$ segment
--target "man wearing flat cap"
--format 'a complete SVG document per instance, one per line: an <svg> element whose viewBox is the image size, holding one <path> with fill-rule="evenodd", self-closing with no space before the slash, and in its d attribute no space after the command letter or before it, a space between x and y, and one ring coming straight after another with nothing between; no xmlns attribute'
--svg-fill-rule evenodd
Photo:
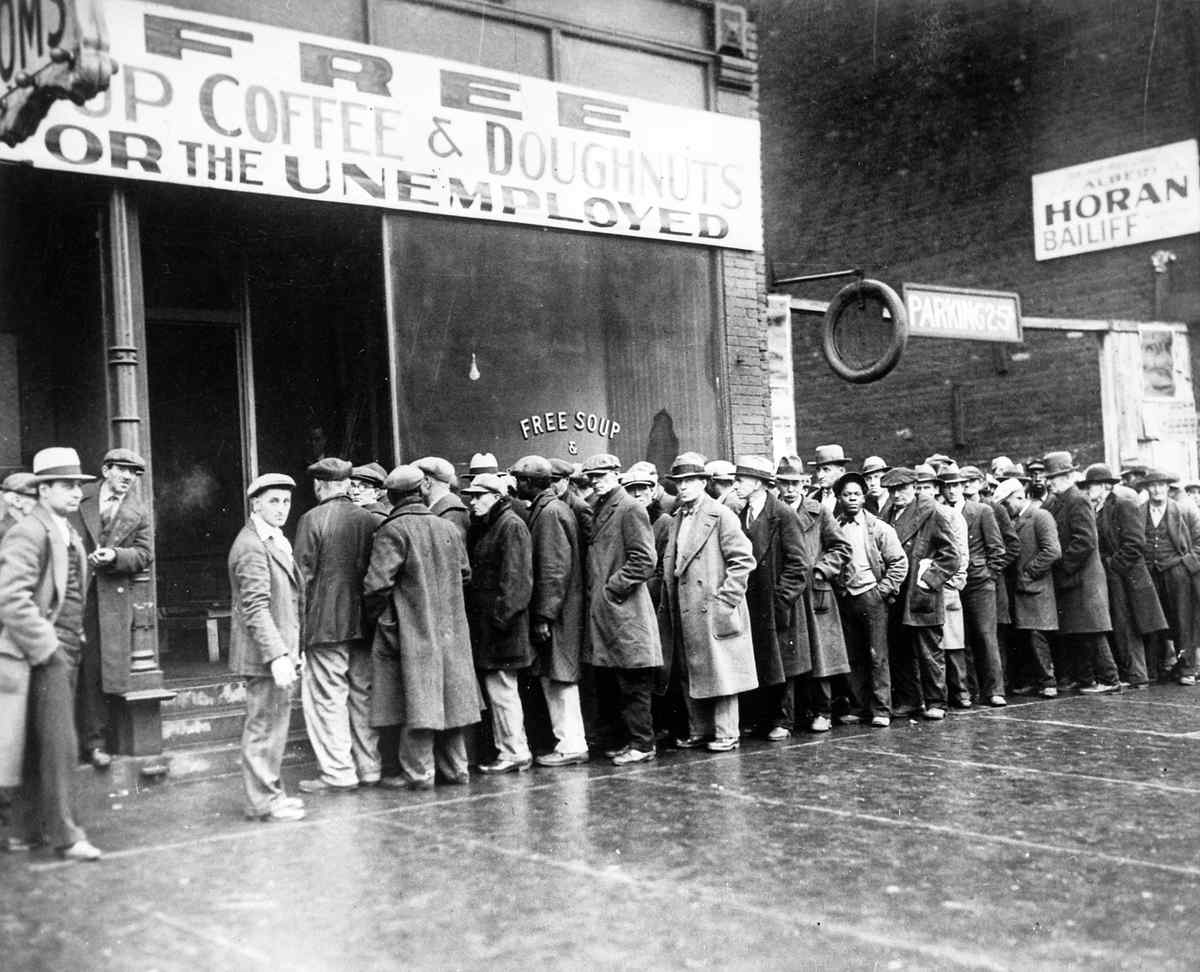
<svg viewBox="0 0 1200 972"><path fill-rule="evenodd" d="M710 496L720 502L724 502L737 512L741 506L740 497L734 487L736 476L736 465L726 460L709 460L706 464L706 470L709 475L707 490Z"/></svg>
<svg viewBox="0 0 1200 972"><path fill-rule="evenodd" d="M381 774L377 733L370 724L370 704L372 661L362 611L361 591L374 533L380 522L376 515L355 504L349 496L351 463L328 456L307 467L318 504L300 517L295 533L294 558L305 588L304 665L301 688L306 727L319 770L318 777L299 781L300 791L307 793L343 792L378 782Z"/></svg>
<svg viewBox="0 0 1200 972"><path fill-rule="evenodd" d="M532 454L521 459L511 468L519 498L530 503L529 531L531 536L533 589L530 604L530 636L538 658L538 671L556 744L553 751L536 756L539 766L558 767L587 762L589 755L579 693L585 600L583 569L576 519L566 504L557 498L552 484L550 460Z"/></svg>
<svg viewBox="0 0 1200 972"><path fill-rule="evenodd" d="M590 533L593 514L592 508L573 481L578 470L575 465L560 458L550 458L552 481L556 496L570 508L576 519L582 555L586 564L586 554Z"/></svg>
<svg viewBox="0 0 1200 972"><path fill-rule="evenodd" d="M1058 532L1062 556L1054 566L1053 573L1059 623L1059 656L1064 664L1058 674L1060 687L1070 687L1072 677L1081 694L1101 694L1120 691L1119 676L1106 636L1111 627L1106 578L1100 557L1095 514L1090 503L1074 483L1075 465L1069 452L1055 451L1046 454L1042 463L1047 493L1042 507L1053 516Z"/></svg>
<svg viewBox="0 0 1200 972"><path fill-rule="evenodd" d="M55 447L40 450L32 460L39 498L31 514L9 529L0 547L0 676L6 687L0 696L0 787L19 786L13 797L9 851L26 850L47 841L67 860L94 861L102 856L77 822L72 786L78 745L75 728L75 680L84 639L84 618L89 566L82 540L68 521L82 499L82 484L95 478L82 473L77 453L73 448Z"/></svg>
<svg viewBox="0 0 1200 972"><path fill-rule="evenodd" d="M1168 627L1145 557L1145 523L1142 511L1134 499L1117 494L1113 488L1119 481L1106 464L1096 463L1087 467L1081 486L1095 511L1100 555L1106 574L1112 630L1109 637L1121 680L1132 689L1144 688L1148 684L1147 653L1144 638Z"/></svg>
<svg viewBox="0 0 1200 972"><path fill-rule="evenodd" d="M269 473L258 476L246 489L251 509L249 520L234 540L227 560L232 599L229 665L231 672L246 679L246 716L240 745L246 817L267 822L284 822L304 819L303 802L285 793L280 776L290 721L292 690L298 676L304 612L304 582L294 562L292 546L281 530L290 514L295 481L285 474Z"/></svg>
<svg viewBox="0 0 1200 972"><path fill-rule="evenodd" d="M30 513L37 502L37 480L32 473L18 472L6 477L0 485L0 541L10 528Z"/></svg>
<svg viewBox="0 0 1200 972"><path fill-rule="evenodd" d="M386 500L386 493L383 487L387 471L376 461L362 465L353 467L351 471L348 494L352 502L376 515L378 522L385 518L391 510Z"/></svg>
<svg viewBox="0 0 1200 972"><path fill-rule="evenodd" d="M143 458L129 449L117 448L106 453L101 468L101 483L88 485L71 523L83 539L92 570L85 619L86 638L80 667L77 705L81 753L98 769L110 765L107 743L111 697L128 690L133 633L134 576L147 570L153 558L149 512L132 486L146 469Z"/></svg>
<svg viewBox="0 0 1200 972"><path fill-rule="evenodd" d="M1196 588L1200 573L1200 514L1188 504L1181 504L1169 498L1169 486L1178 478L1160 469L1149 469L1140 483L1149 493L1143 516L1145 532L1145 558L1170 631L1155 636L1158 650L1152 650L1148 661L1154 670L1151 677L1174 677L1181 685L1194 686L1197 642L1200 637L1200 601Z"/></svg>
<svg viewBox="0 0 1200 972"><path fill-rule="evenodd" d="M596 685L601 709L595 722L612 725L615 737L608 740L605 755L620 766L652 760L657 754L652 716L652 693L658 669L664 664L657 619L646 583L654 574L658 563L647 511L627 494L619 484L620 460L611 453L590 456L582 466L595 494L593 523L587 552L588 606L583 660L597 670L597 682L603 683L603 673L611 673L616 684L612 710L605 703L603 685Z"/></svg>
<svg viewBox="0 0 1200 972"><path fill-rule="evenodd" d="M423 502L429 507L432 514L445 520L458 528L465 542L467 538L470 522L470 514L465 503L452 489L455 479L455 471L453 465L444 458L429 456L418 460L413 464L425 474L420 489Z"/></svg>
<svg viewBox="0 0 1200 972"><path fill-rule="evenodd" d="M449 784L465 784L469 778L465 728L479 722L481 704L464 599L464 585L470 578L470 567L459 529L445 519L433 516L421 498L420 489L425 473L413 465L400 465L384 481L393 511L375 533L370 564L363 584L365 613L374 624L372 724L388 731L389 747L381 753L389 780L418 790L433 787L437 778Z"/></svg>

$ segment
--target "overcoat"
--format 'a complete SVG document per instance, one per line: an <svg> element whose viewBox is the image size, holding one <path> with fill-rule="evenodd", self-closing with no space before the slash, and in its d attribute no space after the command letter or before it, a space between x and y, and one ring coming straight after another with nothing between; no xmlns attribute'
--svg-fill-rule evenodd
<svg viewBox="0 0 1200 972"><path fill-rule="evenodd" d="M373 535L380 522L376 515L357 505L345 494L326 499L302 515L298 521L294 545L294 559L305 588L305 647L356 641L365 637L362 613L362 582L370 555Z"/></svg>
<svg viewBox="0 0 1200 972"><path fill-rule="evenodd" d="M478 723L482 704L473 660L463 587L471 576L467 555L460 533L453 524L433 515L416 496L401 502L376 532L364 586L364 609L369 620L377 622L372 650L373 666L371 721L372 726L407 725L412 728L443 730Z"/></svg>
<svg viewBox="0 0 1200 972"><path fill-rule="evenodd" d="M1011 623L1012 617L1010 590L1010 576L1012 567L1018 560L1021 544L1011 517L1003 505L988 497L978 500L990 508L993 512L1005 551L1003 566L995 575L996 587L996 607L997 623L1002 625Z"/></svg>
<svg viewBox="0 0 1200 972"><path fill-rule="evenodd" d="M470 514L466 506L460 497L452 492L445 494L432 504L430 508L433 515L446 520L457 527L465 542L470 522Z"/></svg>
<svg viewBox="0 0 1200 972"><path fill-rule="evenodd" d="M270 675L270 661L285 654L298 664L303 635L304 589L292 556L275 542L267 543L261 538L251 520L244 526L235 539L228 557L228 569L232 595L229 667L234 674L252 677L264 677Z"/></svg>
<svg viewBox="0 0 1200 972"><path fill-rule="evenodd" d="M1018 558L1014 570L1013 596L1011 606L1013 627L1025 630L1053 631L1058 629L1058 614L1051 568L1061 556L1061 549L1056 525L1052 516L1034 503L1028 503L1014 523L1020 543Z"/></svg>
<svg viewBox="0 0 1200 972"><path fill-rule="evenodd" d="M966 649L965 627L960 592L966 585L970 558L968 525L965 517L961 511L939 501L939 510L949 522L953 532L958 559L958 568L943 587L944 611L942 648L946 651Z"/></svg>
<svg viewBox="0 0 1200 972"><path fill-rule="evenodd" d="M84 486L84 494L78 510L70 519L82 538L88 554L100 547L112 547L117 557L112 563L93 566L100 645L102 691L111 695L128 690L134 619L132 576L148 569L153 559L150 519L145 505L131 489L123 498L107 530L102 529L97 484Z"/></svg>
<svg viewBox="0 0 1200 972"><path fill-rule="evenodd" d="M594 508L590 539L587 549L587 576L588 606L584 661L599 667L630 669L660 667L664 662L657 619L646 583L655 574L656 552L647 512L618 485L608 494L599 498Z"/></svg>
<svg viewBox="0 0 1200 972"><path fill-rule="evenodd" d="M740 527L736 514L706 494L700 494L689 515L680 504L671 516L662 563L662 597L658 612L661 642L686 665L688 694L697 699L735 695L758 687L749 615L745 598L747 580L755 565L751 543ZM682 545L679 541L679 531L687 515L694 518Z"/></svg>
<svg viewBox="0 0 1200 972"><path fill-rule="evenodd" d="M918 495L902 510L889 503L886 509L888 521L893 527L908 559L908 575L901 593L901 623L916 627L933 627L944 623L944 599L943 588L946 582L958 570L958 555L950 522L932 498ZM923 579L924 587L918 584Z"/></svg>
<svg viewBox="0 0 1200 972"><path fill-rule="evenodd" d="M794 607L808 581L808 567L798 519L789 507L768 492L761 511L748 526L746 508L739 517L751 542L756 565L749 577L746 593L759 684L765 686L779 684L811 668L811 661L807 656L802 659L798 651Z"/></svg>
<svg viewBox="0 0 1200 972"><path fill-rule="evenodd" d="M68 547L55 527L50 513L40 505L8 530L0 547L0 674L0 787L15 787L21 782L26 736L30 667L46 663L57 651L58 639L54 625L66 588L68 572ZM81 584L86 589L88 563L82 541L73 544L81 567Z"/></svg>
<svg viewBox="0 0 1200 972"><path fill-rule="evenodd" d="M795 513L798 522L805 569L805 584L791 611L791 625L801 674L810 673L817 679L848 672L850 668L833 583L840 576L851 554L851 547L830 511L818 501L806 498L800 502Z"/></svg>
<svg viewBox="0 0 1200 972"><path fill-rule="evenodd" d="M557 682L574 683L579 681L585 603L583 571L576 518L567 505L556 497L552 487L540 492L531 504L529 526L532 545L533 588L529 614L531 624L540 620L545 621L551 630L549 643L535 646L541 675Z"/></svg>
<svg viewBox="0 0 1200 972"><path fill-rule="evenodd" d="M1073 485L1062 493L1048 495L1042 507L1055 519L1062 554L1053 568L1053 574L1060 633L1067 634L1100 633L1111 630L1106 577L1099 553L1095 514L1088 499Z"/></svg>
<svg viewBox="0 0 1200 972"><path fill-rule="evenodd" d="M1096 515L1096 521L1100 556L1107 575L1110 602L1122 599L1138 633L1144 635L1167 629L1167 622L1147 566L1145 552L1145 523L1142 511L1135 501L1110 492Z"/></svg>
<svg viewBox="0 0 1200 972"><path fill-rule="evenodd" d="M528 527L507 498L500 498L486 516L477 521L477 529L470 551L471 579L467 589L467 612L476 667L484 671L524 669L532 665L535 657L529 637L529 607L533 589L532 545Z"/></svg>

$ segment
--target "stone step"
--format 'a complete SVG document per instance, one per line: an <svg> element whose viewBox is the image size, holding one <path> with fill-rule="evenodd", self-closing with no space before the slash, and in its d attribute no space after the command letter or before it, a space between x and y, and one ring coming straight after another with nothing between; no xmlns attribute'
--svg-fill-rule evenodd
<svg viewBox="0 0 1200 972"><path fill-rule="evenodd" d="M245 699L245 682L241 678L228 678L171 684L169 688L176 693L175 698L163 704L162 709L164 716L174 713L208 709L221 706L244 705Z"/></svg>
<svg viewBox="0 0 1200 972"><path fill-rule="evenodd" d="M244 702L193 707L181 710L168 710L164 705L162 727L164 751L173 751L183 746L237 740L242 732L245 716ZM291 721L291 732L303 731L304 724L301 702L297 697L292 704Z"/></svg>

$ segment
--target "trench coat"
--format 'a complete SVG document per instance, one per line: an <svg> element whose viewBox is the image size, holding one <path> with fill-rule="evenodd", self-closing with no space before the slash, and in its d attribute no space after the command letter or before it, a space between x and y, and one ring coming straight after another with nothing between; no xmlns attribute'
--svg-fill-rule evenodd
<svg viewBox="0 0 1200 972"><path fill-rule="evenodd" d="M93 566L98 630L101 667L101 683L104 694L118 694L128 690L133 635L134 597L131 581L134 575L148 570L153 558L150 518L145 506L131 489L122 500L107 530L102 529L99 505L99 488L95 483L84 486L84 493L78 511L69 519L82 538L88 554L100 547L113 547L117 556L112 563Z"/></svg>
<svg viewBox="0 0 1200 972"><path fill-rule="evenodd" d="M532 544L533 589L529 612L531 624L539 620L546 621L550 630L549 642L536 646L541 675L557 682L574 683L579 681L585 602L583 571L576 518L567 505L555 496L552 488L541 492L531 503L529 527Z"/></svg>
<svg viewBox="0 0 1200 972"><path fill-rule="evenodd" d="M470 552L471 579L467 589L467 612L476 667L484 671L524 669L532 665L535 657L529 636L529 607L533 589L532 545L528 527L507 499L501 498L477 524L478 528Z"/></svg>
<svg viewBox="0 0 1200 972"><path fill-rule="evenodd" d="M345 494L328 498L302 515L297 525L294 547L294 558L305 588L305 646L314 646L345 643L362 639L366 636L362 614L362 581L370 555L373 535L380 522L376 515L357 505Z"/></svg>
<svg viewBox="0 0 1200 972"><path fill-rule="evenodd" d="M808 582L808 566L798 520L793 510L768 492L761 513L747 526L745 508L739 518L751 543L756 566L749 576L746 593L758 680L762 687L779 684L811 668L811 661L807 656L802 659L797 648L798 633L793 612L797 601Z"/></svg>
<svg viewBox="0 0 1200 972"><path fill-rule="evenodd" d="M1127 609L1126 616L1132 619L1134 630L1143 635L1167 629L1167 621L1160 603L1147 565L1145 553L1145 523L1142 511L1134 500L1118 496L1115 492L1109 493L1096 516L1099 551L1107 575L1110 603L1121 598Z"/></svg>
<svg viewBox="0 0 1200 972"><path fill-rule="evenodd" d="M655 573L657 561L652 531L646 511L618 485L607 495L599 498L594 508L587 554L587 577L588 603L584 661L598 667L628 669L661 667L663 654L656 615L646 583Z"/></svg>
<svg viewBox="0 0 1200 972"><path fill-rule="evenodd" d="M0 724L0 787L15 787L21 783L26 738L30 668L48 662L58 648L58 638L54 626L67 585L68 567L68 548L47 511L39 505L27 516L10 527L0 545ZM86 591L88 563L82 541L76 541L74 547L81 566L81 586Z"/></svg>
<svg viewBox="0 0 1200 972"><path fill-rule="evenodd" d="M1056 525L1051 515L1031 502L1026 507L1016 518L1015 527L1020 543L1020 548L1016 564L1011 606L1013 627L1024 630L1054 631L1058 629L1058 615L1051 567L1061 558L1061 549Z"/></svg>
<svg viewBox="0 0 1200 972"><path fill-rule="evenodd" d="M1107 590L1107 579L1100 559L1095 515L1088 499L1073 485L1062 493L1048 495L1042 507L1055 519L1062 554L1061 559L1052 567L1060 633L1068 634L1103 633L1111 628Z"/></svg>
<svg viewBox="0 0 1200 972"><path fill-rule="evenodd" d="M368 570L363 583L364 611L376 629L372 648L373 676L370 720L373 727L403 725L419 729L444 730L478 723L482 704L474 666L463 586L471 578L467 553L457 526L435 515L415 497L396 506L375 534Z"/></svg>
<svg viewBox="0 0 1200 972"><path fill-rule="evenodd" d="M302 581L292 556L273 542L268 544L260 537L252 521L244 526L235 539L228 557L228 569L232 595L229 667L232 673L249 677L264 677L270 675L270 661L281 656L290 656L298 665L303 634L304 592Z"/></svg>
<svg viewBox="0 0 1200 972"><path fill-rule="evenodd" d="M686 517L681 506L671 515L662 562L662 598L658 613L661 643L686 666L689 697L700 699L728 696L752 690L758 686L750 619L745 597L748 578L755 565L751 541L741 530L736 514L704 493L697 500L690 515L693 520L681 546L678 535Z"/></svg>
<svg viewBox="0 0 1200 972"><path fill-rule="evenodd" d="M908 559L908 575L900 594L900 623L913 627L935 627L944 624L944 585L958 570L959 558L950 521L931 497L916 496L909 505L900 510L890 503L886 509L886 519L893 527ZM920 587L919 580L924 582L925 588Z"/></svg>
<svg viewBox="0 0 1200 972"><path fill-rule="evenodd" d="M803 499L795 512L800 530L801 547L805 564L805 584L791 611L791 628L800 667L798 674L810 674L816 679L849 672L850 668L839 611L832 584L840 577L851 554L851 547L830 511L815 499Z"/></svg>

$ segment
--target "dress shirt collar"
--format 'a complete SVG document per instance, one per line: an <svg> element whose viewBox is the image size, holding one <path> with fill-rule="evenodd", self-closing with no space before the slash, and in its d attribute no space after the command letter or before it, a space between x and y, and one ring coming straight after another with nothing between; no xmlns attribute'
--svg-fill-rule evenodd
<svg viewBox="0 0 1200 972"><path fill-rule="evenodd" d="M272 540L281 540L285 539L281 529L272 526L266 523L258 513L251 513L250 518L251 523L259 537L265 542Z"/></svg>

